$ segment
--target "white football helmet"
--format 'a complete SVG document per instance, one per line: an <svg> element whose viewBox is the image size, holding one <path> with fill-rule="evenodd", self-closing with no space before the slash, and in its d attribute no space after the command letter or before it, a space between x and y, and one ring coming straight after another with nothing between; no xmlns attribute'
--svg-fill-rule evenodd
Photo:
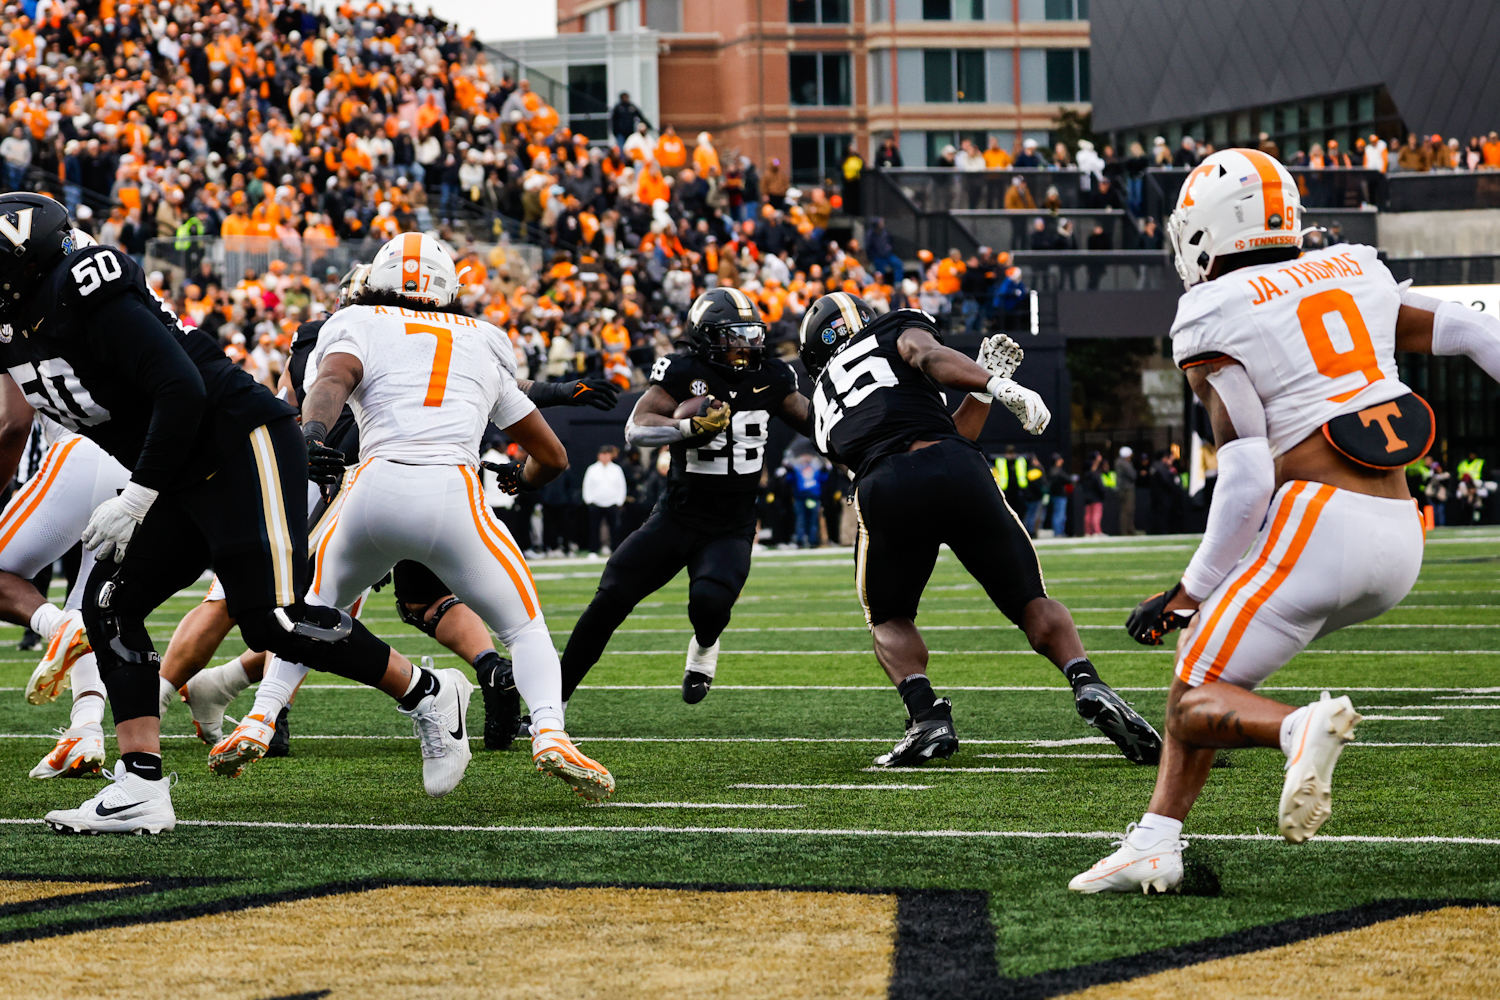
<svg viewBox="0 0 1500 1000"><path fill-rule="evenodd" d="M456 269L452 258L435 239L420 233L403 233L390 240L376 253L364 282L368 289L393 292L403 297L441 307L452 303L458 286Z"/></svg>
<svg viewBox="0 0 1500 1000"><path fill-rule="evenodd" d="M1255 149L1233 148L1211 154L1189 174L1178 195L1177 206L1169 218L1165 229L1175 256L1176 267L1187 289L1206 279L1215 259L1221 255L1279 246L1301 247L1305 230L1301 229L1302 209L1297 183L1283 165L1270 155Z"/></svg>

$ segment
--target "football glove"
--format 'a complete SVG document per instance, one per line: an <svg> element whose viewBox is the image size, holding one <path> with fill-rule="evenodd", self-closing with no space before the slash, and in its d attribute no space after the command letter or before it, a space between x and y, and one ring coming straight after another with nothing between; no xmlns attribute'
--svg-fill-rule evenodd
<svg viewBox="0 0 1500 1000"><path fill-rule="evenodd" d="M559 405L574 406L589 406L608 411L615 407L619 393L619 387L612 381L596 378L588 378L567 382L533 382L526 394L539 407Z"/></svg>
<svg viewBox="0 0 1500 1000"><path fill-rule="evenodd" d="M1010 379L1024 357L1024 352L1019 344L1004 334L996 334L982 341L976 362L994 377ZM989 404L993 403L993 396L988 392L972 392L972 396L981 403Z"/></svg>
<svg viewBox="0 0 1500 1000"><path fill-rule="evenodd" d="M1036 435L1045 431L1050 422L1051 414L1037 393L1009 379L1003 379L997 376L991 379L987 387L990 394L1015 415L1029 433Z"/></svg>
<svg viewBox="0 0 1500 1000"><path fill-rule="evenodd" d="M495 484L500 491L510 495L516 495L525 492L531 492L537 488L527 483L524 478L524 464L520 463L501 464L487 461L481 463L482 467L495 475Z"/></svg>
<svg viewBox="0 0 1500 1000"><path fill-rule="evenodd" d="M308 479L324 487L337 486L343 478L346 457L342 451L328 446L324 442L327 432L326 426L317 420L303 425L303 434L308 454L309 466Z"/></svg>
<svg viewBox="0 0 1500 1000"><path fill-rule="evenodd" d="M94 552L98 561L103 562L112 558L117 563L123 561L134 531L143 520L157 496L157 492L129 481L120 495L106 500L95 508L81 537L83 545Z"/></svg>
<svg viewBox="0 0 1500 1000"><path fill-rule="evenodd" d="M732 412L728 404L712 405L715 401L710 398L709 405L704 414L683 420L684 436L690 438L721 433L730 427Z"/></svg>
<svg viewBox="0 0 1500 1000"><path fill-rule="evenodd" d="M1180 582L1166 591L1157 593L1139 604L1127 619L1126 629L1135 640L1143 645L1156 646L1162 645L1164 636L1172 630L1185 626L1197 611L1181 609L1169 612L1163 609L1182 591Z"/></svg>

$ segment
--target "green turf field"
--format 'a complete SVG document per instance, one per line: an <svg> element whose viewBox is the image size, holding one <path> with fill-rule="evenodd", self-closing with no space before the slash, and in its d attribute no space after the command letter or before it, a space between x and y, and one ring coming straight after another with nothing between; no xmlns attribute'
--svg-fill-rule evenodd
<svg viewBox="0 0 1500 1000"><path fill-rule="evenodd" d="M0 872L31 877L201 879L41 909L0 905L0 942L28 937L27 928L210 903L216 899L360 880L740 885L985 891L1002 995L1050 995L1082 982L1067 972L1281 922L1395 899L1500 901L1500 532L1445 529L1431 534L1420 583L1396 612L1322 640L1274 678L1266 693L1300 704L1324 689L1349 693L1367 718L1336 772L1333 818L1314 842L1293 848L1274 835L1283 757L1272 750L1227 752L1186 827L1187 891L1179 897L1079 896L1065 889L1145 807L1155 771L1130 765L1077 718L1064 681L993 608L949 553L940 560L918 620L934 653L929 673L938 692L952 697L962 749L951 761L900 773L870 773L872 758L900 736L904 710L871 656L846 550L759 556L724 642L717 681L705 703L687 707L677 692L688 631L681 577L630 618L569 708L569 731L617 776L618 792L606 807L587 807L561 783L534 772L526 752L477 753L462 786L441 801L425 797L411 727L384 695L314 673L292 709L293 757L254 763L240 780L213 777L182 705L164 720L166 768L178 772L176 832L157 838L66 838L47 833L39 816L92 794L92 783L25 778L67 718L65 700L40 709L25 704L19 691L36 657L14 651L19 629L0 628L0 774ZM1172 656L1133 644L1120 626L1135 601L1174 580L1192 552L1192 538L1042 544L1048 589L1071 608L1102 676L1160 724ZM537 562L537 582L558 648L592 592L602 562ZM363 620L408 655L446 652L397 620L388 591L371 602ZM151 619L160 649L203 587L172 600ZM483 712L476 694L468 722L477 731ZM216 663L243 648L232 640ZM249 710L249 692L229 712Z"/></svg>

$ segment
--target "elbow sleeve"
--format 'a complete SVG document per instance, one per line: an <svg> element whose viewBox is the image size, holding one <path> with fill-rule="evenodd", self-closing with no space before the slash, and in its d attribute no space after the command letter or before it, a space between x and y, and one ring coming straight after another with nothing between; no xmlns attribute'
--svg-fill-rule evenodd
<svg viewBox="0 0 1500 1000"><path fill-rule="evenodd" d="M639 425L633 419L626 422L625 437L627 445L635 447L657 447L672 444L684 440L686 436L680 425L669 426Z"/></svg>
<svg viewBox="0 0 1500 1000"><path fill-rule="evenodd" d="M1274 492L1275 479L1273 458L1266 437L1238 438L1220 447L1217 452L1219 473L1203 539L1183 575L1182 582L1189 596L1197 600L1205 599L1229 574L1253 541L1263 521Z"/></svg>
<svg viewBox="0 0 1500 1000"><path fill-rule="evenodd" d="M1433 331L1432 354L1439 356L1467 356L1477 364L1492 378L1500 382L1500 321L1457 302L1443 302L1435 311Z"/></svg>

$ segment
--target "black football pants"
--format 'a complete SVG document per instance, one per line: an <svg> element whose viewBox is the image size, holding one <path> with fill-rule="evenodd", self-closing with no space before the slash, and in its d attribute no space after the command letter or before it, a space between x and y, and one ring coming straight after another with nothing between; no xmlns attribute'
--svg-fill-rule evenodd
<svg viewBox="0 0 1500 1000"><path fill-rule="evenodd" d="M751 533L714 533L686 527L659 509L646 522L623 541L608 560L594 599L577 621L562 657L563 700L567 700L602 654L613 633L639 602L671 581L685 567L690 575L688 613L699 645L712 646L729 622L733 608L750 570L752 542Z"/></svg>

